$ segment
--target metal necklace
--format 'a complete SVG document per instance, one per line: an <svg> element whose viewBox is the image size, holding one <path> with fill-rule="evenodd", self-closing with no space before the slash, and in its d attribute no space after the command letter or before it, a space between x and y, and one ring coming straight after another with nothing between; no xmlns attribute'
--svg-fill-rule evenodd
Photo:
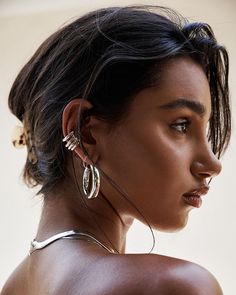
<svg viewBox="0 0 236 295"><path fill-rule="evenodd" d="M52 236L49 238L43 241L39 241L41 242L35 240L31 241L31 245L29 253L30 256L34 251L39 250L44 248L50 244L60 239L77 239L86 240L94 243L102 247L112 254L119 254L119 252L118 251L111 248L109 248L106 246L101 242L91 235L87 233L78 231L76 230L71 230L63 232L62 232Z"/></svg>

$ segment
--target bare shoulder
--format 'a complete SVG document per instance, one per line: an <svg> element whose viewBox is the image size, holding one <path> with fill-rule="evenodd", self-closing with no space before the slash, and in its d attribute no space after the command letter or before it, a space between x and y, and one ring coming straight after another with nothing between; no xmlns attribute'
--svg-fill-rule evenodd
<svg viewBox="0 0 236 295"><path fill-rule="evenodd" d="M0 291L0 295L8 295L15 294L16 292L15 287L18 286L19 291L18 289L17 293L20 294L27 294L27 290L25 282L25 280L27 277L27 275L25 271L26 267L26 259L19 264L9 277L5 283Z"/></svg>
<svg viewBox="0 0 236 295"><path fill-rule="evenodd" d="M150 293L146 293L152 295L156 294L171 295L173 294L178 295L223 295L222 290L216 278L205 268L195 263L171 257L159 255L155 255L147 258L146 257L147 261L152 259L156 262L149 267L148 264L145 264L145 268L150 270L152 279L151 281L154 287L150 289Z"/></svg>
<svg viewBox="0 0 236 295"><path fill-rule="evenodd" d="M123 255L112 255L101 260L96 263L83 281L85 285L89 286L89 294L103 295L114 294L139 295L143 294L148 295L204 295L223 295L221 288L215 277L209 271L197 264L188 261L166 256L154 254L127 254ZM72 294L80 294L78 291L79 286L74 286Z"/></svg>

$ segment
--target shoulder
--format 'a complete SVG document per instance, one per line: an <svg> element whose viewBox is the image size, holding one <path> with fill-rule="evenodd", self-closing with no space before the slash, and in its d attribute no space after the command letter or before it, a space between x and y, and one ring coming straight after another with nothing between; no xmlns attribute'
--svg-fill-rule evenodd
<svg viewBox="0 0 236 295"><path fill-rule="evenodd" d="M19 295L21 291L23 294L27 294L26 285L24 282L25 277L26 279L27 273L26 275L25 270L26 258L25 260L21 262L11 274L8 278L7 280L0 291L0 295L8 295L15 294L17 289L18 294L19 292ZM18 291L19 289L20 291L20 292Z"/></svg>
<svg viewBox="0 0 236 295"><path fill-rule="evenodd" d="M177 263L171 263L169 267L167 262L167 267L164 272L164 276L162 276L162 285L163 294L170 295L170 294L181 295L223 295L223 292L217 280L212 273L205 268L197 264L188 261L180 260L176 260ZM157 293L150 293L151 295Z"/></svg>
<svg viewBox="0 0 236 295"><path fill-rule="evenodd" d="M126 254L124 255L112 255L97 261L89 271L83 277L83 289L89 290L89 294L104 295L118 295L122 294L131 295L135 294L155 295L161 294L166 295L223 295L222 291L219 284L215 278L208 270L197 264L188 261L166 256L154 254ZM71 295L77 295L81 289L81 280L79 284L75 283L71 291Z"/></svg>

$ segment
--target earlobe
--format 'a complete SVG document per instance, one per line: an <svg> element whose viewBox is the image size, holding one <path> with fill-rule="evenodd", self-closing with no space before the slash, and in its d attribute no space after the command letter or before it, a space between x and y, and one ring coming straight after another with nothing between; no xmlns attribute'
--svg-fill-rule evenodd
<svg viewBox="0 0 236 295"><path fill-rule="evenodd" d="M72 152L75 151L76 155L79 156L79 157L84 163L89 164L93 164L92 162L84 152L80 146L80 139L75 136L73 131L67 135L67 136L63 138L63 142L65 142L65 145L68 150Z"/></svg>

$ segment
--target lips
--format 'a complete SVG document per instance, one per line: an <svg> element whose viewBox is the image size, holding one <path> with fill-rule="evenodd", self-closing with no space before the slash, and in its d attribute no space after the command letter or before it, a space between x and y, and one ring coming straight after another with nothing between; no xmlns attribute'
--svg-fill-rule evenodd
<svg viewBox="0 0 236 295"><path fill-rule="evenodd" d="M209 189L209 186L204 185L204 186L201 187L193 190L184 194L183 195L183 199L185 203L191 206L198 208L200 208L202 204L202 201L201 196L206 195Z"/></svg>
<svg viewBox="0 0 236 295"><path fill-rule="evenodd" d="M201 196L197 195L184 195L183 198L185 202L186 203L191 206L198 208L200 208L202 204L202 201Z"/></svg>

